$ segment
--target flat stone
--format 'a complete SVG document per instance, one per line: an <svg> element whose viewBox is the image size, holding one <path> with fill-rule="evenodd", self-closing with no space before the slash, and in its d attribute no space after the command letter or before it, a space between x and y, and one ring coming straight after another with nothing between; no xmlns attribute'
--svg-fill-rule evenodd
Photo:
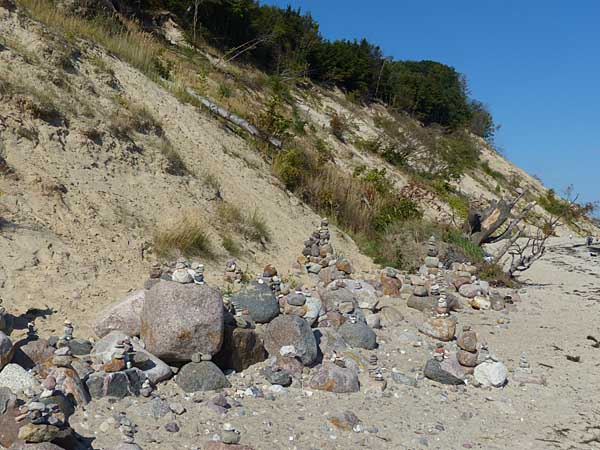
<svg viewBox="0 0 600 450"><path fill-rule="evenodd" d="M267 327L265 332L264 339L265 347L270 355L279 356L281 348L285 346L293 346L295 350L295 357L299 358L302 363L307 366L311 365L316 361L318 354L316 340L311 328L305 320L297 316L286 315L276 317Z"/></svg>
<svg viewBox="0 0 600 450"><path fill-rule="evenodd" d="M309 384L312 389L320 390L337 393L350 393L359 391L360 387L357 373L353 370L349 368L343 368L333 363L325 362L316 372L311 379Z"/></svg>
<svg viewBox="0 0 600 450"><path fill-rule="evenodd" d="M231 303L237 307L238 304L241 309L247 309L253 321L257 323L268 323L279 314L279 305L277 299L267 284L252 283L244 289L232 296Z"/></svg>
<svg viewBox="0 0 600 450"><path fill-rule="evenodd" d="M123 299L113 304L98 318L94 327L94 331L98 337L102 338L110 332L117 330L122 332L130 336L138 336L141 332L141 315L145 298L146 291L140 290L134 292Z"/></svg>
<svg viewBox="0 0 600 450"><path fill-rule="evenodd" d="M220 369L213 363L209 361L204 361L199 363L189 363L183 366L177 375L175 382L186 392L192 392L216 390L232 387L231 385Z"/></svg>
<svg viewBox="0 0 600 450"><path fill-rule="evenodd" d="M145 293L146 297L142 310L141 323L141 336L146 346L147 351L166 362L175 362L190 361L193 354L198 353L213 355L220 350L223 340L224 318L224 309L221 295L219 291L206 285L184 284L169 282L161 282Z"/></svg>
<svg viewBox="0 0 600 450"><path fill-rule="evenodd" d="M442 369L440 362L434 359L427 360L424 370L424 376L429 379L443 384L454 385L459 385L464 384L463 380Z"/></svg>

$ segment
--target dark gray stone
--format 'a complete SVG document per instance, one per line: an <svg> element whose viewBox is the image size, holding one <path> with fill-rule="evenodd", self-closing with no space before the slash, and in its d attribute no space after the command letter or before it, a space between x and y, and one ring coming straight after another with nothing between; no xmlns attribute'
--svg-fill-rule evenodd
<svg viewBox="0 0 600 450"><path fill-rule="evenodd" d="M246 288L232 296L231 303L235 305L239 305L239 308L248 310L251 318L258 323L268 323L279 314L279 305L277 299L267 284L252 283Z"/></svg>
<svg viewBox="0 0 600 450"><path fill-rule="evenodd" d="M462 379L458 378L446 371L441 368L440 362L434 359L427 360L424 370L425 377L429 379L443 384L454 385L461 385L465 383Z"/></svg>
<svg viewBox="0 0 600 450"><path fill-rule="evenodd" d="M365 323L361 321L354 323L347 321L337 330L342 337L351 347L360 348L371 350L375 349L377 345L376 335L372 329Z"/></svg>
<svg viewBox="0 0 600 450"><path fill-rule="evenodd" d="M93 348L93 344L89 341L84 339L74 339L70 341L69 340L68 345L73 355L79 356L88 355L90 354Z"/></svg>
<svg viewBox="0 0 600 450"><path fill-rule="evenodd" d="M264 371L265 378L272 384L281 385L285 387L292 385L292 377L288 372L280 370L274 370L268 366Z"/></svg>
<svg viewBox="0 0 600 450"><path fill-rule="evenodd" d="M203 361L199 363L189 363L183 366L176 377L176 383L186 392L192 392L216 390L230 387L231 385L220 369L213 363L209 361Z"/></svg>
<svg viewBox="0 0 600 450"><path fill-rule="evenodd" d="M146 378L144 374L139 368L126 369L128 370L113 373L97 372L90 375L86 383L90 394L94 398L100 398L104 397L121 398L132 395L138 396L142 385Z"/></svg>
<svg viewBox="0 0 600 450"><path fill-rule="evenodd" d="M304 295L300 293L292 293L287 296L287 302L289 305L296 306L302 306L306 303L306 299Z"/></svg>

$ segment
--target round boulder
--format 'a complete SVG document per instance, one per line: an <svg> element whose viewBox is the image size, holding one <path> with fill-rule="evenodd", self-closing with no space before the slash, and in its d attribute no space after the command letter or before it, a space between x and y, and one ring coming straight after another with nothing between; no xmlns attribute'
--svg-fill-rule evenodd
<svg viewBox="0 0 600 450"><path fill-rule="evenodd" d="M338 330L343 339L352 347L370 350L375 349L377 346L376 336L373 330L364 322L358 320L355 324L347 320Z"/></svg>
<svg viewBox="0 0 600 450"><path fill-rule="evenodd" d="M249 286L232 296L231 302L236 308L247 309L252 319L257 323L268 323L279 314L279 302L267 284L252 283Z"/></svg>
<svg viewBox="0 0 600 450"><path fill-rule="evenodd" d="M212 356L220 350L223 341L224 319L224 311L221 294L218 290L205 285L185 284L165 281L161 281L146 293L146 298L142 309L141 322L141 336L146 345L146 350L164 361L173 362L190 361L193 354L200 353Z"/></svg>
<svg viewBox="0 0 600 450"><path fill-rule="evenodd" d="M284 315L275 318L267 327L265 332L264 339L265 347L270 355L279 357L288 355L281 355L282 347L286 347L286 351L290 351L296 357L306 366L312 365L316 360L318 355L316 340L311 328L305 320L297 316L289 315Z"/></svg>
<svg viewBox="0 0 600 450"><path fill-rule="evenodd" d="M175 381L187 393L202 391L218 390L231 387L231 385L221 370L213 363L209 361L204 361L197 363L189 363L183 366L179 372Z"/></svg>

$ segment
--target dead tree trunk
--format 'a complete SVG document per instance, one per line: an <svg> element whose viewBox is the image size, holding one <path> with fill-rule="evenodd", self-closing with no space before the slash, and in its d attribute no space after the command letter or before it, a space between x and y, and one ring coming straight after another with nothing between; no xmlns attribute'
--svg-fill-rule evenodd
<svg viewBox="0 0 600 450"><path fill-rule="evenodd" d="M493 201L488 208L482 211L478 211L472 205L469 211L466 223L465 228L472 242L479 246L492 243L511 238L514 230L536 203L532 202L525 206L516 217L512 217L512 212L517 203L524 195L524 191L520 190L513 200L503 199L499 201ZM508 223L508 224L502 232L497 232Z"/></svg>
<svg viewBox="0 0 600 450"><path fill-rule="evenodd" d="M265 133L244 119L223 108L206 98L197 94L197 93L190 88L186 88L186 92L191 96L197 99L203 105L212 112L217 115L241 128L253 136L254 136L266 141L278 149L282 149L282 141Z"/></svg>

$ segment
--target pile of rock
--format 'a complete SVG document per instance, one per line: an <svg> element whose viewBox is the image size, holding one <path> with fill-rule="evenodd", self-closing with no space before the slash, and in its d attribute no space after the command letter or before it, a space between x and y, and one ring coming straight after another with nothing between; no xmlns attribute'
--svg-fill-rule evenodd
<svg viewBox="0 0 600 450"><path fill-rule="evenodd" d="M231 259L227 261L224 274L224 279L225 283L240 284L244 281L244 273L241 267L235 259Z"/></svg>
<svg viewBox="0 0 600 450"><path fill-rule="evenodd" d="M438 258L439 251L436 238L433 236L431 236L428 241L427 246L427 255L425 258L424 263L419 270L419 273L426 276L431 274L435 276L443 266L440 261L439 256Z"/></svg>
<svg viewBox="0 0 600 450"><path fill-rule="evenodd" d="M457 340L458 351L456 356L459 363L462 367L465 373L472 374L478 362L477 335L469 326L464 326L461 334Z"/></svg>

